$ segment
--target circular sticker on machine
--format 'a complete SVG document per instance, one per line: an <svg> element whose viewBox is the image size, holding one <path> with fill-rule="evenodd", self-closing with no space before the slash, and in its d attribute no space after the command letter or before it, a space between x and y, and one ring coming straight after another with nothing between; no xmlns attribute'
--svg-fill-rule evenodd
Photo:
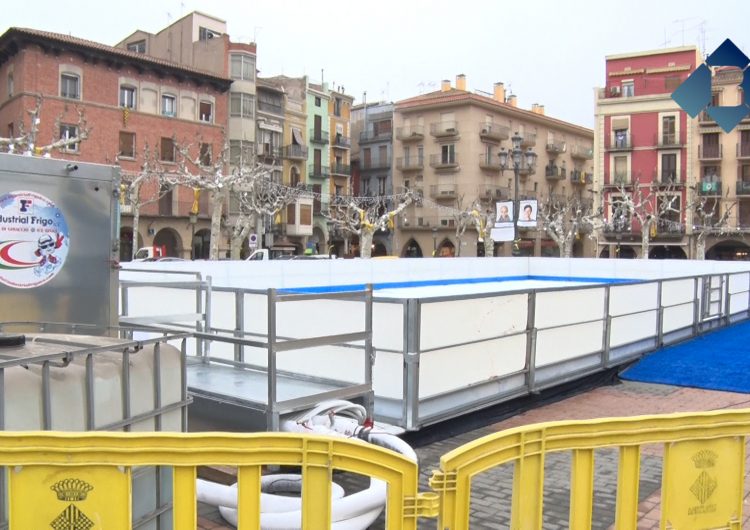
<svg viewBox="0 0 750 530"><path fill-rule="evenodd" d="M54 278L64 265L68 252L70 243L68 226L62 213L51 200L40 194L30 191L13 191L0 196L0 283L16 288L33 288L44 284Z"/></svg>

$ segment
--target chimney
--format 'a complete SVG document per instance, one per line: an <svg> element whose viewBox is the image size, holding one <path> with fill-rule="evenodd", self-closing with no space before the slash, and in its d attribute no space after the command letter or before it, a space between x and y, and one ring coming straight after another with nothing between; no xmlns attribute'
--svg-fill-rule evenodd
<svg viewBox="0 0 750 530"><path fill-rule="evenodd" d="M496 82L494 85L494 99L499 102L504 103L505 101L505 90L503 82Z"/></svg>
<svg viewBox="0 0 750 530"><path fill-rule="evenodd" d="M460 74L456 76L456 88L457 90L466 91L466 77L464 74Z"/></svg>
<svg viewBox="0 0 750 530"><path fill-rule="evenodd" d="M517 107L517 96L513 94L508 97L508 103L513 107Z"/></svg>
<svg viewBox="0 0 750 530"><path fill-rule="evenodd" d="M538 105L537 103L533 103L531 108L531 112L538 114Z"/></svg>
<svg viewBox="0 0 750 530"><path fill-rule="evenodd" d="M544 105L538 105L537 110L538 108L538 114L543 115L545 115L545 109Z"/></svg>
<svg viewBox="0 0 750 530"><path fill-rule="evenodd" d="M450 80L442 80L441 85L441 90L442 92L446 92L451 90Z"/></svg>

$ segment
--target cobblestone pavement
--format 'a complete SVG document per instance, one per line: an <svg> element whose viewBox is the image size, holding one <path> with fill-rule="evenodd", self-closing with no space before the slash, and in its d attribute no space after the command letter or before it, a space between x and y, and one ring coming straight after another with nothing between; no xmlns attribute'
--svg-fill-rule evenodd
<svg viewBox="0 0 750 530"><path fill-rule="evenodd" d="M485 435L513 427L547 421L585 419L604 417L741 408L750 406L750 395L634 382L622 382L614 385L604 386L517 414L501 421L416 448L420 463L420 486L423 491L428 489L428 480L433 470L437 468L440 456L461 445ZM512 485L512 465L491 470L476 477L472 485L471 527L483 530L508 528L510 513ZM545 464L544 511L544 530L568 529L569 505L570 455L566 453L554 453L547 456ZM595 451L594 506L592 528L598 530L613 528L615 512L618 454L613 448ZM642 449L639 516L638 529L657 529L659 525L662 452L660 447L647 446ZM199 509L199 530L232 528L223 523L217 511L202 505ZM365 487L366 481L359 477L345 477L335 477L349 492ZM431 530L438 528L435 520L420 521L420 529ZM383 528L382 516L371 528ZM745 509L745 524L750 520L750 509Z"/></svg>

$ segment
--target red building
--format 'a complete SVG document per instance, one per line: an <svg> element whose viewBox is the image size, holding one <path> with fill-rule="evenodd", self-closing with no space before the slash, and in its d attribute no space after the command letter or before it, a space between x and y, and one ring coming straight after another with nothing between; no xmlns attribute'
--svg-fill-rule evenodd
<svg viewBox="0 0 750 530"><path fill-rule="evenodd" d="M134 52L64 35L29 29L10 28L0 39L0 136L17 134L22 126L28 128L28 111L36 106L38 95L43 98L38 144L48 144L61 137L78 135L79 108L83 111L90 134L88 139L72 149L53 153L52 157L98 163L119 164L124 172L138 172L142 165L145 146L157 153L161 163L167 168L175 164L174 140L195 145L205 153L217 153L223 146L228 107L228 92L231 80L212 73ZM197 223L189 224L189 215L194 197L191 189L178 189L141 208L141 228L136 244L125 216L121 233L121 257L128 260L130 245L164 245L171 256L190 257L192 237L196 231L208 230L210 223L208 201L203 196Z"/></svg>
<svg viewBox="0 0 750 530"><path fill-rule="evenodd" d="M615 55L606 57L606 85L597 92L595 123L595 176L610 223L600 239L598 253L602 256L635 257L641 253L642 230L637 219L633 218L619 225L613 223L612 215L625 190L634 197L647 199L646 211L658 211L661 201L670 201L676 211L670 213L650 231L649 257L685 257L689 255L689 235L685 206L689 198L688 187L694 180L692 121L671 98L672 93L700 63L700 55L694 46Z"/></svg>

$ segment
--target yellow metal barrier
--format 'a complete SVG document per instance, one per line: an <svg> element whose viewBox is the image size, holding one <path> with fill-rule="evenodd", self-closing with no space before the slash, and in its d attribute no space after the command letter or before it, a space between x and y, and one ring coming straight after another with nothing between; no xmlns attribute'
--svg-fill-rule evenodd
<svg viewBox="0 0 750 530"><path fill-rule="evenodd" d="M741 527L746 436L750 433L750 409L731 411L544 423L511 429L487 436L453 450L441 458L439 471L433 473L429 485L440 494L439 530L463 530L468 528L472 478L477 474L507 463L514 463L513 491L510 529L542 529L544 474L544 460L547 452L572 451L569 517L569 527L576 530L589 530L591 526L593 503L594 449L617 446L620 452L617 488L615 526L619 530L635 530L637 525L641 445L664 444L664 459L661 496L661 529L737 529Z"/></svg>
<svg viewBox="0 0 750 530"><path fill-rule="evenodd" d="M46 528L101 528L109 530L129 529L131 524L130 467L146 465L174 466L174 530L194 530L196 526L196 465L238 465L238 529L245 530L260 528L260 489L261 467L265 465L301 466L302 471L302 529L321 530L331 526L331 479L334 468L378 478L388 483L386 515L387 529L415 530L418 516L437 516L437 496L433 493L418 493L418 465L396 453L354 440L312 435L282 434L67 433L49 432L0 433L0 465L9 466L9 517L11 530Z"/></svg>

